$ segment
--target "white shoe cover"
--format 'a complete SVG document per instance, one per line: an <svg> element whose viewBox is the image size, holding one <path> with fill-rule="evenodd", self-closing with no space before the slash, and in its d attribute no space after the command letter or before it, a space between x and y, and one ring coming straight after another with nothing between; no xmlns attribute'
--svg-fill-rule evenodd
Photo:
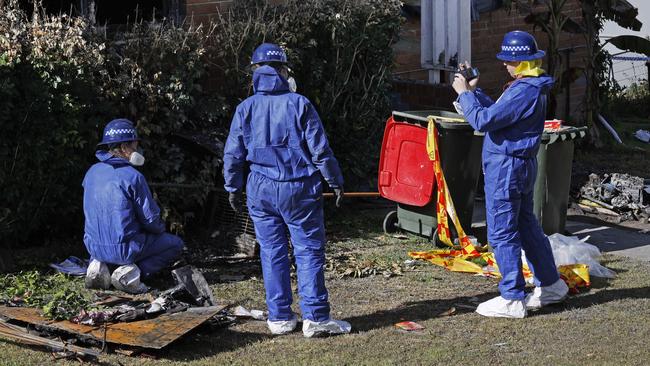
<svg viewBox="0 0 650 366"><path fill-rule="evenodd" d="M297 323L297 319L295 314L292 319L284 321L282 320L275 321L267 320L268 327L272 334L281 335L289 333L295 330Z"/></svg>
<svg viewBox="0 0 650 366"><path fill-rule="evenodd" d="M560 279L551 285L542 287L535 287L532 293L528 294L525 299L525 304L527 309L537 309L547 305L562 302L567 298L569 289L565 282L561 279Z"/></svg>
<svg viewBox="0 0 650 366"><path fill-rule="evenodd" d="M111 284L118 290L133 294L138 294L147 292L150 289L140 281L140 271L136 264L130 264L118 267L111 276Z"/></svg>
<svg viewBox="0 0 650 366"><path fill-rule="evenodd" d="M303 333L305 337L309 338L322 336L326 335L345 334L350 333L352 328L349 322L333 319L329 319L324 321L318 322L312 321L307 319L303 319Z"/></svg>
<svg viewBox="0 0 650 366"><path fill-rule="evenodd" d="M101 289L106 290L110 288L111 282L111 275L107 265L104 263L93 259L89 264L86 274L85 281L85 287L91 289Z"/></svg>
<svg viewBox="0 0 650 366"><path fill-rule="evenodd" d="M507 300L499 296L490 300L489 300L478 305L476 312L483 316L490 317L519 318L524 318L528 314L523 300Z"/></svg>

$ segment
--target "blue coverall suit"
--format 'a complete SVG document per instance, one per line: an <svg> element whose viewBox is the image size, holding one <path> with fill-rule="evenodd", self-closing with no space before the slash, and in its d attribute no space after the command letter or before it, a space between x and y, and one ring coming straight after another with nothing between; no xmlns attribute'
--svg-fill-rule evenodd
<svg viewBox="0 0 650 366"><path fill-rule="evenodd" d="M303 318L319 322L329 319L328 293L324 283L325 245L321 175L332 189L342 187L343 180L338 163L331 150L321 121L312 104L303 96L289 91L288 83L271 66L262 66L255 70L253 77L254 94L242 102L236 109L225 148L224 161L225 189L229 192L241 192L244 188L245 169L248 164L250 171L246 183L247 205L260 244L261 260L270 321L290 320L294 317L291 310L292 298L287 230L291 237L297 269L298 290Z"/></svg>
<svg viewBox="0 0 650 366"><path fill-rule="evenodd" d="M180 255L184 244L180 237L164 232L165 226L160 216L160 210L153 198L144 176L124 159L100 149L96 154L100 162L93 165L87 172L83 181L84 193L85 234L84 242L88 251L92 258L104 263L117 265L136 264L141 272L141 276L145 278L172 264Z"/></svg>
<svg viewBox="0 0 650 366"><path fill-rule="evenodd" d="M551 77L543 75L538 77L528 77L515 80L495 103L479 89L474 92L467 91L460 94L458 100L462 107L465 117L474 129L486 133L482 153L485 188L488 241L493 248L502 279L499 285L501 296L508 300L523 300L525 283L522 271L521 252L523 247L530 268L534 274L536 286L548 286L556 282L559 278L548 239L543 232L533 212L533 192L537 171L537 155L543 130L548 94L553 82Z"/></svg>

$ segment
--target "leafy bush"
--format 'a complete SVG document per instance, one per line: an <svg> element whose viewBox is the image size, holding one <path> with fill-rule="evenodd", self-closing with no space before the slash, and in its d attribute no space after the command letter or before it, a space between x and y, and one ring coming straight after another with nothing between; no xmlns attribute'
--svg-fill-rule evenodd
<svg viewBox="0 0 650 366"><path fill-rule="evenodd" d="M632 84L625 88L612 89L606 99L606 106L609 111L619 116L630 116L646 118L650 118L650 93L647 80L642 80L641 82Z"/></svg>
<svg viewBox="0 0 650 366"><path fill-rule="evenodd" d="M400 23L400 2L396 0L291 0L281 5L269 5L264 0L240 0L208 27L179 26L163 21L137 22L126 27L123 33L105 34L90 26L81 18L37 14L30 21L13 0L0 11L0 188L0 240L6 242L44 244L50 238L82 234L82 179L87 168L96 161L93 155L104 125L113 118L126 117L136 122L147 159L143 172L150 182L189 184L198 188L184 191L162 188L156 190L166 214L176 220L206 203L209 191L220 184L220 161L217 155L196 151L196 137L213 146L227 133L234 107L251 93L249 59L254 47L264 41L277 42L286 48L301 92L314 102L322 117L334 151L342 165L348 188L374 186L383 123L389 112L388 81L392 60L392 44L396 39Z"/></svg>
<svg viewBox="0 0 650 366"><path fill-rule="evenodd" d="M0 128L3 132L0 139L0 189L3 193L0 203L0 230L8 232L1 238L8 242L25 242L37 236L42 238L59 237L71 232L80 234L82 219L82 179L89 166L96 161L93 155L104 125L113 118L126 117L137 123L148 161L143 170L150 181L207 183L212 185L219 174L219 164L214 157L191 154L177 146L173 133L201 132L212 125L223 109L218 100L203 92L200 83L207 67L202 61L209 35L200 29L177 27L165 22L136 23L130 26L128 32L114 36L97 33L81 18L39 15L32 22L14 4L10 4L0 16ZM191 191L192 195L164 197L164 202L174 209L189 203L200 204L205 200L208 188Z"/></svg>
<svg viewBox="0 0 650 366"><path fill-rule="evenodd" d="M375 187L378 154L385 120L390 113L388 95L390 70L393 62L392 44L396 41L401 20L400 16L401 2L394 0L289 0L284 5L271 6L260 0L237 1L229 12L216 20L215 25L220 31L215 33L215 62L224 77L222 94L233 101L249 92L250 78L248 71L249 60L254 47L264 41L277 43L286 48L290 64L298 85L298 92L308 97L317 107L323 121L333 149L342 166L347 187ZM233 97L229 91L239 92Z"/></svg>
<svg viewBox="0 0 650 366"><path fill-rule="evenodd" d="M21 302L28 306L41 308L48 319L69 319L90 304L89 293L83 290L83 283L79 280L74 281L69 277L61 273L49 275L43 275L36 271L30 271L0 276L0 300L6 301Z"/></svg>
<svg viewBox="0 0 650 366"><path fill-rule="evenodd" d="M35 232L56 232L60 223L71 217L79 218L81 178L90 161L92 146L97 138L95 125L101 121L92 113L95 102L95 75L104 63L101 43L89 42L85 36L86 26L82 19L63 16L40 18L31 23L19 9L9 6L0 15L0 128L2 132L0 142L0 189L2 196L0 211L5 213L4 221L10 223L9 233L3 236L4 240L21 241Z"/></svg>

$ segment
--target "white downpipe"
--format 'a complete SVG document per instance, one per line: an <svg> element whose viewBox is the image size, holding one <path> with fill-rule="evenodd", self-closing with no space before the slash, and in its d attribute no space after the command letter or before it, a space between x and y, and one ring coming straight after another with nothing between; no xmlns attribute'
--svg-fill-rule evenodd
<svg viewBox="0 0 650 366"><path fill-rule="evenodd" d="M422 0L421 5L421 66L429 71L429 82L435 84L441 82L441 73L448 72L451 67L450 61L454 56L458 57L458 62L471 61L471 0Z"/></svg>
<svg viewBox="0 0 650 366"><path fill-rule="evenodd" d="M432 9L432 4L433 0L422 0L421 3L421 66L426 69L433 67L432 52L433 41L432 38Z"/></svg>

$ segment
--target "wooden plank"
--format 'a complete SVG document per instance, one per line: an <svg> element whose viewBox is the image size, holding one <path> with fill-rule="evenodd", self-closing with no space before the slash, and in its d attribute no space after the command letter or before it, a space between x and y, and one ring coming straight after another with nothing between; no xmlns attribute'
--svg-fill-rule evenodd
<svg viewBox="0 0 650 366"><path fill-rule="evenodd" d="M145 348L160 349L166 346L206 321L227 306L210 306L212 307L191 308L186 311L172 314L164 314L155 318L131 322L115 323L106 324L106 342L111 343ZM35 308L13 307L0 306L0 315L10 319L27 323L53 330L75 334L91 338L101 342L104 338L104 325L90 326L72 323L66 320L62 321L51 320L44 318L41 311Z"/></svg>

